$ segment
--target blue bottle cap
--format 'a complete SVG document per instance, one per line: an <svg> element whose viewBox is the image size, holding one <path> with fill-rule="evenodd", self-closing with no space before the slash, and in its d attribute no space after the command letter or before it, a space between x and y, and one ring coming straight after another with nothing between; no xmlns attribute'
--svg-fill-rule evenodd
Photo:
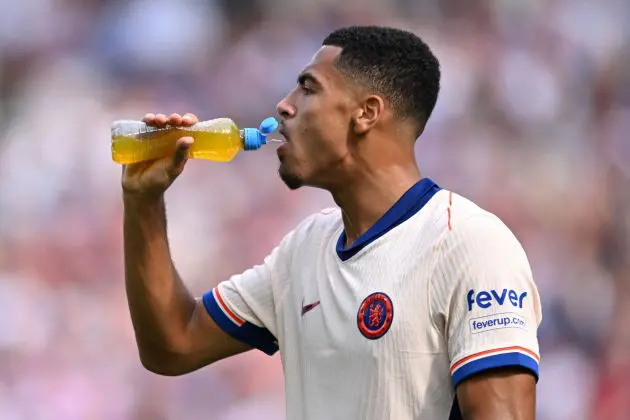
<svg viewBox="0 0 630 420"><path fill-rule="evenodd" d="M266 143L266 136L275 131L278 127L278 121L273 117L269 117L262 121L258 129L248 128L243 129L243 138L244 150L256 150Z"/></svg>

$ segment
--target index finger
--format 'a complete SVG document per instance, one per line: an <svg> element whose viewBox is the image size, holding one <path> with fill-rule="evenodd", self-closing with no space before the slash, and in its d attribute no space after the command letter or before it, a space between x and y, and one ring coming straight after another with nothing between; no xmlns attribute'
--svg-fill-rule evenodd
<svg viewBox="0 0 630 420"><path fill-rule="evenodd" d="M186 113L182 118L181 123L182 121L182 125L187 126L193 125L199 122L199 118L195 115L191 113Z"/></svg>
<svg viewBox="0 0 630 420"><path fill-rule="evenodd" d="M175 113L172 113L168 118L167 123L168 125L173 126L178 126L182 125L182 118L179 114Z"/></svg>
<svg viewBox="0 0 630 420"><path fill-rule="evenodd" d="M142 118L142 122L149 124L152 124L155 118L155 114L153 113L146 113L143 119Z"/></svg>

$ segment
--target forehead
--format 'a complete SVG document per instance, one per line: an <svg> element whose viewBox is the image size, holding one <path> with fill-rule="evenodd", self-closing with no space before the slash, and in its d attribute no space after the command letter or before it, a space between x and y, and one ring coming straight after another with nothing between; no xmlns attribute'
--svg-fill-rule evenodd
<svg viewBox="0 0 630 420"><path fill-rule="evenodd" d="M322 46L313 56L303 71L311 73L322 85L335 87L339 87L346 84L345 80L334 64L336 59L342 51L341 47L331 46Z"/></svg>

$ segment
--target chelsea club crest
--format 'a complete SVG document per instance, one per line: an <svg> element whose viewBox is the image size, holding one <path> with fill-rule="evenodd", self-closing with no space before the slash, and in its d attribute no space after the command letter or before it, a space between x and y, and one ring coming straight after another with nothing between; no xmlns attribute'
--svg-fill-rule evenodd
<svg viewBox="0 0 630 420"><path fill-rule="evenodd" d="M357 316L357 322L359 330L367 339L374 340L380 338L388 331L392 323L394 314L392 301L386 293L376 292L365 298L361 304Z"/></svg>

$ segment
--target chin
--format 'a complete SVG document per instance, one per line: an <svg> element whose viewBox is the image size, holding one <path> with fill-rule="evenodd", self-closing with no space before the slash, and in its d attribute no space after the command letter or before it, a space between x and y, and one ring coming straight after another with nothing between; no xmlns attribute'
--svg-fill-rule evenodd
<svg viewBox="0 0 630 420"><path fill-rule="evenodd" d="M301 177L289 171L281 164L278 171L280 177L287 187L292 190L296 190L305 185Z"/></svg>

